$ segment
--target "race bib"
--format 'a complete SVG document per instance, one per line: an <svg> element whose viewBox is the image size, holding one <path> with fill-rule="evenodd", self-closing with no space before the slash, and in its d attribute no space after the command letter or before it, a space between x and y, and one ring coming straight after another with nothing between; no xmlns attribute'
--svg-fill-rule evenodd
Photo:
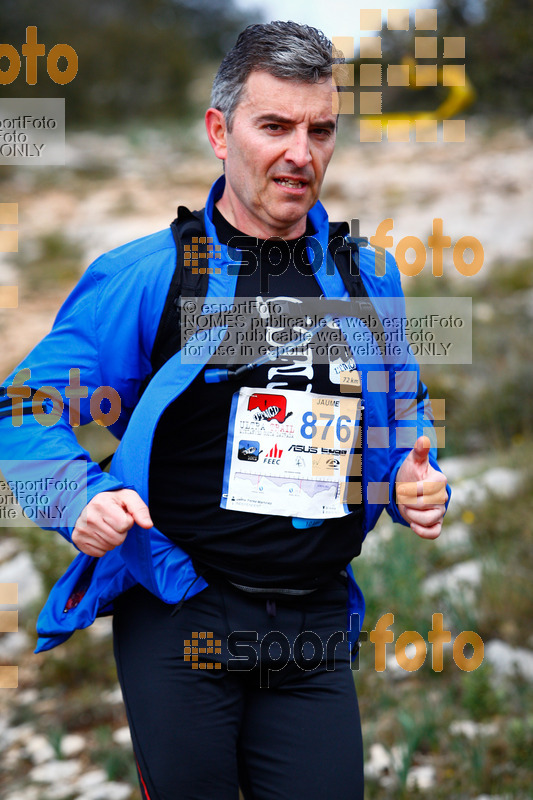
<svg viewBox="0 0 533 800"><path fill-rule="evenodd" d="M233 397L227 441L221 508L271 515L324 519L340 517L349 513L346 501L346 482L359 433L361 408L359 398L328 396L292 390L259 390L243 387Z"/></svg>

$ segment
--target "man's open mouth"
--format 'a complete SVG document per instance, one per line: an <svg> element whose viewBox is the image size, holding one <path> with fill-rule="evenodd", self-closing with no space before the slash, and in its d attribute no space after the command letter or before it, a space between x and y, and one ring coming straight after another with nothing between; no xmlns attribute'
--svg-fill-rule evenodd
<svg viewBox="0 0 533 800"><path fill-rule="evenodd" d="M307 182L299 180L286 178L275 178L274 180L277 184L291 188L295 188L297 189L302 188L307 185Z"/></svg>

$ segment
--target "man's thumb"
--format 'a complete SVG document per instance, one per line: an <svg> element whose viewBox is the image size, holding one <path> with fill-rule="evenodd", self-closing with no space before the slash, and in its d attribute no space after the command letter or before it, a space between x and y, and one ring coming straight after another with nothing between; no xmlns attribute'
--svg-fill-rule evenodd
<svg viewBox="0 0 533 800"><path fill-rule="evenodd" d="M425 436L420 436L417 440L413 449L413 455L415 463L422 464L429 460L429 452L431 445L429 437Z"/></svg>

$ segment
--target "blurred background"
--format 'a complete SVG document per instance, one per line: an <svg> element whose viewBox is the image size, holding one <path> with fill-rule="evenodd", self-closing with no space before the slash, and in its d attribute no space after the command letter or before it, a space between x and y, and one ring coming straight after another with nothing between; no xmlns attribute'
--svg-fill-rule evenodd
<svg viewBox="0 0 533 800"><path fill-rule="evenodd" d="M204 135L203 118L217 64L245 24L279 18L318 26L330 37L354 37L354 109L359 110L360 28L360 9L383 11L382 54L373 64L400 64L415 57L415 12L421 8L438 8L438 28L419 35L465 38L465 72L472 89L469 105L455 116L466 121L464 142L442 141L441 122L437 142L361 142L359 113L341 115L337 148L321 195L332 219L359 219L362 236L373 236L380 221L392 218L394 246L406 235L427 242L436 218L453 243L463 236L475 236L484 248L484 266L468 278L454 268L450 249L444 251L443 276L432 276L430 254L419 275L403 278L405 293L417 297L471 297L473 306L472 364L422 367L432 398L445 400L445 444L440 451L441 464L454 489L443 533L436 542L423 541L383 517L353 565L368 602L363 628L370 632L382 614L393 612L395 639L404 631L417 631L427 642L433 614L440 613L453 641L463 631L475 631L484 641L484 662L472 672L459 669L447 644L442 672L432 670L430 644L425 664L413 673L400 667L389 644L386 670L374 669L374 646L364 641L355 677L363 718L368 799L417 798L533 798L533 603L533 542L532 505L533 379L530 342L533 331L533 261L530 219L533 206L532 0L479 0L378 4L288 0L257 3L222 0L46 0L1 0L0 41L21 49L27 25L35 25L45 49L66 42L79 54L79 75L64 87L52 83L41 58L36 86L27 86L22 77L0 88L0 97L66 97L66 166L0 166L0 202L19 205L19 252L0 254L0 285L19 285L19 308L0 310L0 372L3 378L49 329L59 306L88 264L101 252L170 224L178 204L201 209L210 185L221 171ZM33 656L35 619L47 592L73 557L72 547L31 525L26 528L0 528L0 583L19 583L19 629L0 634L0 664L19 665L19 688L0 690L0 797L9 800L125 800L138 797L132 752L112 657L109 619L104 619L49 654ZM383 87L383 112L416 115L436 109L451 95L448 86ZM79 436L98 460L116 446L106 430L91 424ZM409 30L387 30L387 10L410 8ZM436 58L419 62L443 64L441 44Z"/></svg>

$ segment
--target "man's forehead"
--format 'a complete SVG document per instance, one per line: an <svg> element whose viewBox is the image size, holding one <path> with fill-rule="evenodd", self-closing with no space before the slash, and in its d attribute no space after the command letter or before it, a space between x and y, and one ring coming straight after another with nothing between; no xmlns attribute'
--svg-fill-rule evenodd
<svg viewBox="0 0 533 800"><path fill-rule="evenodd" d="M247 78L237 109L240 107L258 118L274 116L281 118L293 119L302 117L313 118L317 121L336 120L335 115L332 110L332 93L335 89L330 78L326 78L318 82L314 83L276 77L265 71L253 71Z"/></svg>

